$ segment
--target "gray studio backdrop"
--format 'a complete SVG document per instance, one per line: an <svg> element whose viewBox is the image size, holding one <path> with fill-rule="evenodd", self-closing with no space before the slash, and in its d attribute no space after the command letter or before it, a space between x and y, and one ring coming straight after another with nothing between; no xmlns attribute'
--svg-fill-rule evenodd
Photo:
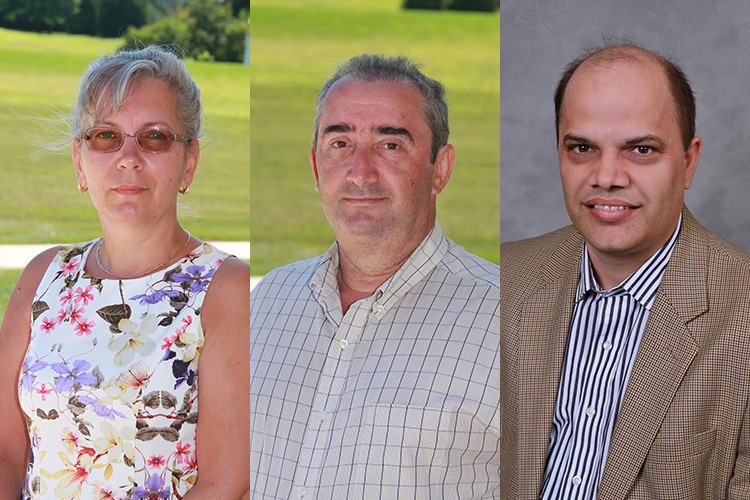
<svg viewBox="0 0 750 500"><path fill-rule="evenodd" d="M750 3L740 0L699 1L695 0L666 1L662 0L502 0L501 5L501 241L511 241L538 235L569 224L561 190L555 140L553 94L556 83L565 65L579 54L582 48L602 41L602 35L621 37L639 41L644 47L674 58L687 74L697 98L697 135L703 139L703 151L691 189L686 192L686 204L699 221L710 230L750 251Z"/></svg>

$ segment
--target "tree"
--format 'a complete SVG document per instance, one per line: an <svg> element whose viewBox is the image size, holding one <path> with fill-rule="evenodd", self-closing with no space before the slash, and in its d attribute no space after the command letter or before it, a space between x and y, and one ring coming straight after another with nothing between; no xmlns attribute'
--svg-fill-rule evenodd
<svg viewBox="0 0 750 500"><path fill-rule="evenodd" d="M0 0L0 25L16 29L36 31L49 31L62 30L68 21L68 17L73 11L73 0L26 0L22 1L12 0Z"/></svg>
<svg viewBox="0 0 750 500"><path fill-rule="evenodd" d="M404 0L402 7L405 9L423 9L440 10L445 8L446 0Z"/></svg>
<svg viewBox="0 0 750 500"><path fill-rule="evenodd" d="M143 5L138 3L134 0L100 0L99 9L97 17L97 34L106 37L117 37L123 34L129 26L141 27L145 22L145 15Z"/></svg>
<svg viewBox="0 0 750 500"><path fill-rule="evenodd" d="M125 36L125 47L132 48L153 44L176 44L184 48L191 57L202 60L241 61L244 49L245 35L249 28L247 21L247 11L240 11L240 17L233 17L231 3L220 0L195 0L188 8L179 10L173 15L138 29L129 29Z"/></svg>
<svg viewBox="0 0 750 500"><path fill-rule="evenodd" d="M70 33L93 35L97 34L98 27L97 20L97 10L92 0L81 0L77 8L66 27L66 31Z"/></svg>
<svg viewBox="0 0 750 500"><path fill-rule="evenodd" d="M499 1L495 0L453 0L448 6L447 8L453 10L476 11L484 11L493 12L499 9Z"/></svg>

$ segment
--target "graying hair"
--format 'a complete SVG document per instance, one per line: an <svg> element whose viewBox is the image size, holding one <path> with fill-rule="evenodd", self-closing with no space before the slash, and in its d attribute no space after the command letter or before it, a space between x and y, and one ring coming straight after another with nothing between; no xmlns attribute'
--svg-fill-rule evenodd
<svg viewBox="0 0 750 500"><path fill-rule="evenodd" d="M448 107L445 101L445 88L441 83L421 73L419 65L403 56L386 57L382 55L363 54L354 57L340 64L335 70L333 74L324 84L317 99L314 126L314 145L317 145L318 132L323 104L330 88L338 81L347 76L364 81L401 81L414 86L420 93L422 97L422 109L423 117L432 134L431 155L431 163L434 163L441 147L447 144L449 136Z"/></svg>
<svg viewBox="0 0 750 500"><path fill-rule="evenodd" d="M93 126L100 115L106 116L117 113L132 97L132 90L128 87L133 83L140 83L148 79L155 79L167 83L173 91L178 104L178 116L184 127L184 134L191 139L199 139L202 131L202 109L200 97L200 90L189 74L185 64L173 53L156 45L137 50L121 51L113 55L103 55L91 62L81 81L75 103L71 123L71 131L74 137L79 137L89 128Z"/></svg>

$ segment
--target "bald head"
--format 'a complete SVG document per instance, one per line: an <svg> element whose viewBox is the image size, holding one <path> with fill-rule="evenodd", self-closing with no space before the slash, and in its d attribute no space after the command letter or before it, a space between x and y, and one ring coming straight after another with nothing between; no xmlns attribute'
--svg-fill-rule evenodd
<svg viewBox="0 0 750 500"><path fill-rule="evenodd" d="M565 93L569 83L574 74L584 76L586 72L606 69L618 64L650 67L657 72L662 72L665 76L672 102L671 106L675 120L680 128L684 150L687 151L691 141L695 134L695 101L693 92L685 75L677 65L657 54L633 45L624 44L598 48L589 51L573 61L567 66L557 86L554 99L555 105L555 124L558 143L560 121L563 110ZM655 81L664 81L658 77Z"/></svg>

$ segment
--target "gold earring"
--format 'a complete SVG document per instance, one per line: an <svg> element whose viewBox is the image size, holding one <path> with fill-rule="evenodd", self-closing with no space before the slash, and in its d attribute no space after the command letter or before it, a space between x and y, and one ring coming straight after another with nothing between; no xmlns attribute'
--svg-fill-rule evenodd
<svg viewBox="0 0 750 500"><path fill-rule="evenodd" d="M88 187L87 185L78 183L78 190L83 194L87 192L89 188Z"/></svg>
<svg viewBox="0 0 750 500"><path fill-rule="evenodd" d="M181 187L179 188L179 192L181 195L185 195L189 192L190 188L189 186L185 187Z"/></svg>

